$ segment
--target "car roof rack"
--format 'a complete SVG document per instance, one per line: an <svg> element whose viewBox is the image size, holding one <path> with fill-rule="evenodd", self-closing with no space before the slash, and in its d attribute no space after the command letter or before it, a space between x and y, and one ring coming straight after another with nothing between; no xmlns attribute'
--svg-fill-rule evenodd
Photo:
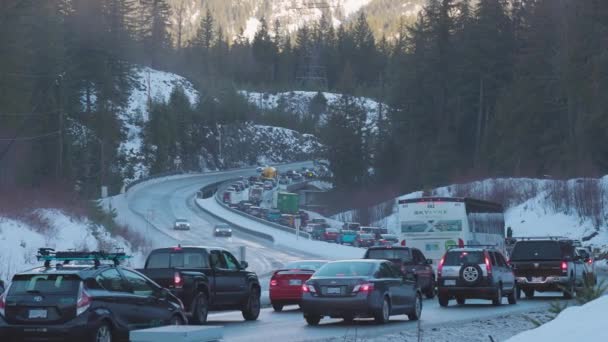
<svg viewBox="0 0 608 342"><path fill-rule="evenodd" d="M112 261L115 266L119 265L121 261L133 257L125 254L123 248L116 248L117 252L111 253L103 251L75 251L71 250L67 251L56 251L51 248L39 248L36 257L38 261L44 261L45 268L51 268L51 261L62 261L64 265L72 261L93 261L95 266L96 267L100 266L102 261Z"/></svg>
<svg viewBox="0 0 608 342"><path fill-rule="evenodd" d="M467 244L459 246L457 245L453 245L448 247L448 250L454 249L465 248L495 248L499 247L497 245L479 244Z"/></svg>
<svg viewBox="0 0 608 342"><path fill-rule="evenodd" d="M571 238L570 238L562 236L538 236L534 237L512 237L517 241L536 240L549 240L560 241L564 240L569 241L575 241Z"/></svg>

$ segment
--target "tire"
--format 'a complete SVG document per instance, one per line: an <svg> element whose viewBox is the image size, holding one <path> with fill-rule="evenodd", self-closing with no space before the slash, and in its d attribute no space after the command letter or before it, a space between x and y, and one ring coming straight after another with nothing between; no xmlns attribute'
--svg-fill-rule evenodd
<svg viewBox="0 0 608 342"><path fill-rule="evenodd" d="M443 307L447 307L449 303L449 298L447 296L439 294L438 297L438 301L440 306Z"/></svg>
<svg viewBox="0 0 608 342"><path fill-rule="evenodd" d="M317 326L319 323L321 319L321 316L304 316L305 319L308 325L313 326Z"/></svg>
<svg viewBox="0 0 608 342"><path fill-rule="evenodd" d="M186 323L181 316L175 315L170 320L169 325L175 325L179 326L187 324Z"/></svg>
<svg viewBox="0 0 608 342"><path fill-rule="evenodd" d="M432 279L429 287L425 292L425 297L428 299L432 299L434 298L436 294L436 290L435 288L436 284L435 279Z"/></svg>
<svg viewBox="0 0 608 342"><path fill-rule="evenodd" d="M260 296L258 291L256 288L252 288L251 290L245 306L242 310L242 315L245 320L250 321L256 320L259 316L260 312Z"/></svg>
<svg viewBox="0 0 608 342"><path fill-rule="evenodd" d="M112 332L110 326L106 323L102 323L96 330L94 334L92 336L92 341L95 342L112 342L113 338L112 337Z"/></svg>
<svg viewBox="0 0 608 342"><path fill-rule="evenodd" d="M508 304L513 305L515 305L517 302L517 297L518 297L517 293L518 291L517 286L514 286L513 290L512 291L508 296Z"/></svg>
<svg viewBox="0 0 608 342"><path fill-rule="evenodd" d="M275 312L280 312L282 311L284 306L281 304L272 304L272 306Z"/></svg>
<svg viewBox="0 0 608 342"><path fill-rule="evenodd" d="M468 264L464 264L461 268L459 273L461 281L465 283L466 286L475 286L481 281L483 277L483 273L479 265L470 263Z"/></svg>
<svg viewBox="0 0 608 342"><path fill-rule="evenodd" d="M382 305L379 311L377 311L374 315L374 319L377 325L378 324L384 324L388 322L390 318L390 306L389 299L385 296L382 301Z"/></svg>
<svg viewBox="0 0 608 342"><path fill-rule="evenodd" d="M421 318L422 310L422 297L420 294L416 294L414 309L412 313L408 314L408 319L412 321L416 321L420 319Z"/></svg>
<svg viewBox="0 0 608 342"><path fill-rule="evenodd" d="M502 290L501 286L498 286L496 291L496 295L494 299L492 300L492 304L495 306L500 306L502 303Z"/></svg>
<svg viewBox="0 0 608 342"><path fill-rule="evenodd" d="M464 298L458 297L456 298L457 304L462 305L464 305L466 303L466 299Z"/></svg>
<svg viewBox="0 0 608 342"><path fill-rule="evenodd" d="M527 299L532 299L534 297L535 291L536 290L530 289L526 290L523 290L524 293Z"/></svg>
<svg viewBox="0 0 608 342"><path fill-rule="evenodd" d="M206 324L209 310L208 305L208 299L206 293L199 293L195 301L194 309L192 315L192 321L194 324L201 325Z"/></svg>
<svg viewBox="0 0 608 342"><path fill-rule="evenodd" d="M563 298L566 299L571 299L574 297L575 293L575 286L574 281L571 281L568 286L563 292Z"/></svg>
<svg viewBox="0 0 608 342"><path fill-rule="evenodd" d="M516 285L516 297L517 299L521 299L522 290L518 287Z"/></svg>

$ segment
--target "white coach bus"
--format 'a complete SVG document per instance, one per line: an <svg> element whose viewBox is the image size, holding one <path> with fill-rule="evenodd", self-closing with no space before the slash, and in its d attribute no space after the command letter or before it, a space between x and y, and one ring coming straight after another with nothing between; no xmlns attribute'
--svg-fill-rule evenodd
<svg viewBox="0 0 608 342"><path fill-rule="evenodd" d="M398 210L400 223L398 232L401 238L401 245L416 248L422 251L428 259L432 259L435 265L449 248L453 246L476 245L490 245L495 246L504 253L505 249L505 233L504 210L500 204L467 198L425 197L421 198L398 200Z"/></svg>

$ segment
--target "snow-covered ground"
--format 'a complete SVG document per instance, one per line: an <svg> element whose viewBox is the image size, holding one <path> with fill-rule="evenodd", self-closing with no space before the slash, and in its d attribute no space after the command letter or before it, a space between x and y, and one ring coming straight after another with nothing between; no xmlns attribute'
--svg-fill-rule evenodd
<svg viewBox="0 0 608 342"><path fill-rule="evenodd" d="M608 227L606 221L608 213L604 207L600 205L600 221L593 217L581 215L576 203L594 201L605 203L608 192L608 176L599 179L593 180L585 180L575 179L567 181L561 181L541 179L491 179L465 184L453 185L439 188L432 191L433 196L459 197L463 196L496 201L501 201L505 203L505 224L513 229L514 236L534 236L559 235L579 239L590 236L595 232L598 234L584 244L600 247L608 247ZM398 232L399 222L396 204L393 209L393 214L377 221L374 225L385 227L394 232ZM350 220L353 216L353 210L333 216L340 220ZM398 197L395 201L402 199L422 197L423 193L419 191ZM593 195L584 194L584 181L589 181L596 185L597 189L592 186L588 187ZM556 191L565 198L559 200L558 205L554 199ZM599 192L593 196L595 189Z"/></svg>
<svg viewBox="0 0 608 342"><path fill-rule="evenodd" d="M15 273L41 265L36 259L38 248L47 247L59 250L75 249L80 250L110 250L114 248L123 248L126 253L134 256L125 264L141 264L144 256L138 252L133 252L128 242L121 238L111 236L105 229L95 225L87 219L72 217L56 209L39 209L35 211L43 221L48 222L48 227L43 228L31 226L19 220L0 217L0 279L9 281Z"/></svg>
<svg viewBox="0 0 608 342"><path fill-rule="evenodd" d="M295 91L272 94L268 93L241 91L240 93L247 98L248 102L263 110L270 110L275 109L281 104L285 105L285 110L301 117L305 117L310 116L309 109L309 105L311 101L317 94L317 92L305 91ZM356 97L354 101L367 111L366 127L372 131L377 129L376 125L380 111L386 114L387 106L371 99L363 97ZM342 96L342 94L335 93L323 92L323 95L327 101L327 105L330 106L337 104ZM324 113L320 119L320 124L325 123L327 118Z"/></svg>

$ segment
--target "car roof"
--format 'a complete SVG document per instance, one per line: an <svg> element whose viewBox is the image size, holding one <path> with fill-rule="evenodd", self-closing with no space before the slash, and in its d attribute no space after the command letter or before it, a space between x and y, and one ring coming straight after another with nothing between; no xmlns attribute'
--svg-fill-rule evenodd
<svg viewBox="0 0 608 342"><path fill-rule="evenodd" d="M102 264L96 267L92 264L82 265L67 265L59 264L60 268L56 265L51 267L46 267L42 266L34 268L21 272L14 274L17 275L29 275L52 274L75 275L81 276L83 279L102 270L118 267L117 266L106 264Z"/></svg>
<svg viewBox="0 0 608 342"><path fill-rule="evenodd" d="M215 250L219 250L226 251L228 250L222 247L212 246L205 246L185 245L183 246L166 247L162 248L155 249L151 252L169 251L173 251L180 250L177 248L184 249L196 249Z"/></svg>
<svg viewBox="0 0 608 342"><path fill-rule="evenodd" d="M342 260L332 261L328 263L342 263L346 262L359 263L378 263L387 262L387 260L383 259L344 259L346 260Z"/></svg>
<svg viewBox="0 0 608 342"><path fill-rule="evenodd" d="M373 247L369 247L368 250L383 250L387 249L394 250L408 250L412 249L411 247L403 246L371 246Z"/></svg>

